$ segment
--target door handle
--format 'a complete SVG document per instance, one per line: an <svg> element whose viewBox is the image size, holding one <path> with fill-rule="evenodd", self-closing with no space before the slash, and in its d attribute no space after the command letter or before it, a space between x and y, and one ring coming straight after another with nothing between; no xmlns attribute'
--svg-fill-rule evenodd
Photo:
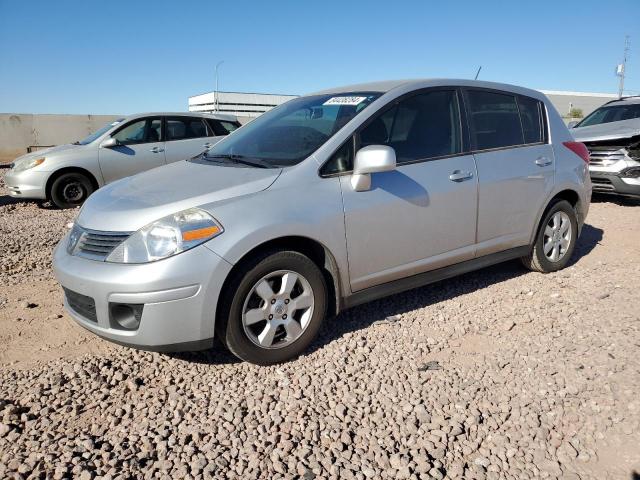
<svg viewBox="0 0 640 480"><path fill-rule="evenodd" d="M460 182L473 178L473 173L471 172L464 172L459 170L455 170L449 177L450 180L456 182Z"/></svg>
<svg viewBox="0 0 640 480"><path fill-rule="evenodd" d="M547 166L551 164L552 162L551 160L546 157L542 156L543 157L540 157L535 160L535 164L541 167Z"/></svg>
<svg viewBox="0 0 640 480"><path fill-rule="evenodd" d="M149 150L149 151L153 153L160 153L164 151L164 148L160 147L154 147Z"/></svg>

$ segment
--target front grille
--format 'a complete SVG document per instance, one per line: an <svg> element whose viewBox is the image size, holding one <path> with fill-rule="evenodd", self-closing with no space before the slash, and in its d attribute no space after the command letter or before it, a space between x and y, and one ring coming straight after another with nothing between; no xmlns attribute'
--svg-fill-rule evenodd
<svg viewBox="0 0 640 480"><path fill-rule="evenodd" d="M84 230L78 242L76 251L76 255L96 260L104 261L113 250L130 236L130 233L122 232L109 232L88 230Z"/></svg>
<svg viewBox="0 0 640 480"><path fill-rule="evenodd" d="M97 323L97 317L96 313L95 302L93 298L78 293L63 287L67 301L67 303L72 310L84 318L92 322Z"/></svg>
<svg viewBox="0 0 640 480"><path fill-rule="evenodd" d="M606 191L611 191L615 188L610 179L600 177L591 177L592 187L593 190Z"/></svg>
<svg viewBox="0 0 640 480"><path fill-rule="evenodd" d="M590 154L590 164L596 166L608 166L613 164L620 160L624 160L626 156L626 150L621 146L599 146L586 144Z"/></svg>

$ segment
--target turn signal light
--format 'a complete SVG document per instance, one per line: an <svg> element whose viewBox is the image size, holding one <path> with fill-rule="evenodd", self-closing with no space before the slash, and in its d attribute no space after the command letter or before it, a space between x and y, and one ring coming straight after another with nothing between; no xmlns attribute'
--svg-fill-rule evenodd
<svg viewBox="0 0 640 480"><path fill-rule="evenodd" d="M190 241L199 240L213 236L221 231L218 226L211 226L207 227L193 230L185 231L182 233L182 237L183 241Z"/></svg>

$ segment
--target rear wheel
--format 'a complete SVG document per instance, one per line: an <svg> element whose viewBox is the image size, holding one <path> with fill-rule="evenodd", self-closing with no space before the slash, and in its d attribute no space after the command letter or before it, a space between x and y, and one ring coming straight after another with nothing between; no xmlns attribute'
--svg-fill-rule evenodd
<svg viewBox="0 0 640 480"><path fill-rule="evenodd" d="M93 185L89 178L85 174L74 172L61 174L51 185L50 198L53 204L59 208L64 209L73 208L81 205L94 190Z"/></svg>
<svg viewBox="0 0 640 480"><path fill-rule="evenodd" d="M327 289L324 277L315 263L301 253L292 251L276 251L257 256L248 262L234 275L224 293L220 314L216 323L216 333L232 353L241 359L255 364L266 365L287 361L300 355L314 339L326 314Z"/></svg>
<svg viewBox="0 0 640 480"><path fill-rule="evenodd" d="M547 273L559 270L565 267L569 261L574 250L578 232L576 211L567 200L558 200L549 208L542 221L531 253L521 259L524 265L531 270Z"/></svg>

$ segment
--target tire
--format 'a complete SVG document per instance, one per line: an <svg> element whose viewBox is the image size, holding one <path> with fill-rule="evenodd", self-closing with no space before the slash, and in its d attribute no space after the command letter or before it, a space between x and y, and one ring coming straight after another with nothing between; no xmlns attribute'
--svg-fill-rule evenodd
<svg viewBox="0 0 640 480"><path fill-rule="evenodd" d="M71 172L62 174L54 180L51 186L49 197L54 205L61 209L67 209L80 206L94 190L93 184L87 176L81 173L75 172Z"/></svg>
<svg viewBox="0 0 640 480"><path fill-rule="evenodd" d="M327 288L324 276L316 264L298 251L269 251L256 256L246 262L235 272L222 293L222 301L216 323L216 334L233 354L242 360L259 365L270 365L290 360L300 355L315 338L326 314L327 304ZM300 309L293 309L292 305L300 305ZM305 307L308 302L311 306Z"/></svg>
<svg viewBox="0 0 640 480"><path fill-rule="evenodd" d="M522 263L530 270L545 273L553 272L564 268L570 260L575 248L578 232L577 216L575 210L570 203L565 200L556 200L547 210L539 226L535 242L530 254L521 258ZM568 241L564 229L564 220L568 220L568 228L569 236ZM558 230L554 230L557 221Z"/></svg>

